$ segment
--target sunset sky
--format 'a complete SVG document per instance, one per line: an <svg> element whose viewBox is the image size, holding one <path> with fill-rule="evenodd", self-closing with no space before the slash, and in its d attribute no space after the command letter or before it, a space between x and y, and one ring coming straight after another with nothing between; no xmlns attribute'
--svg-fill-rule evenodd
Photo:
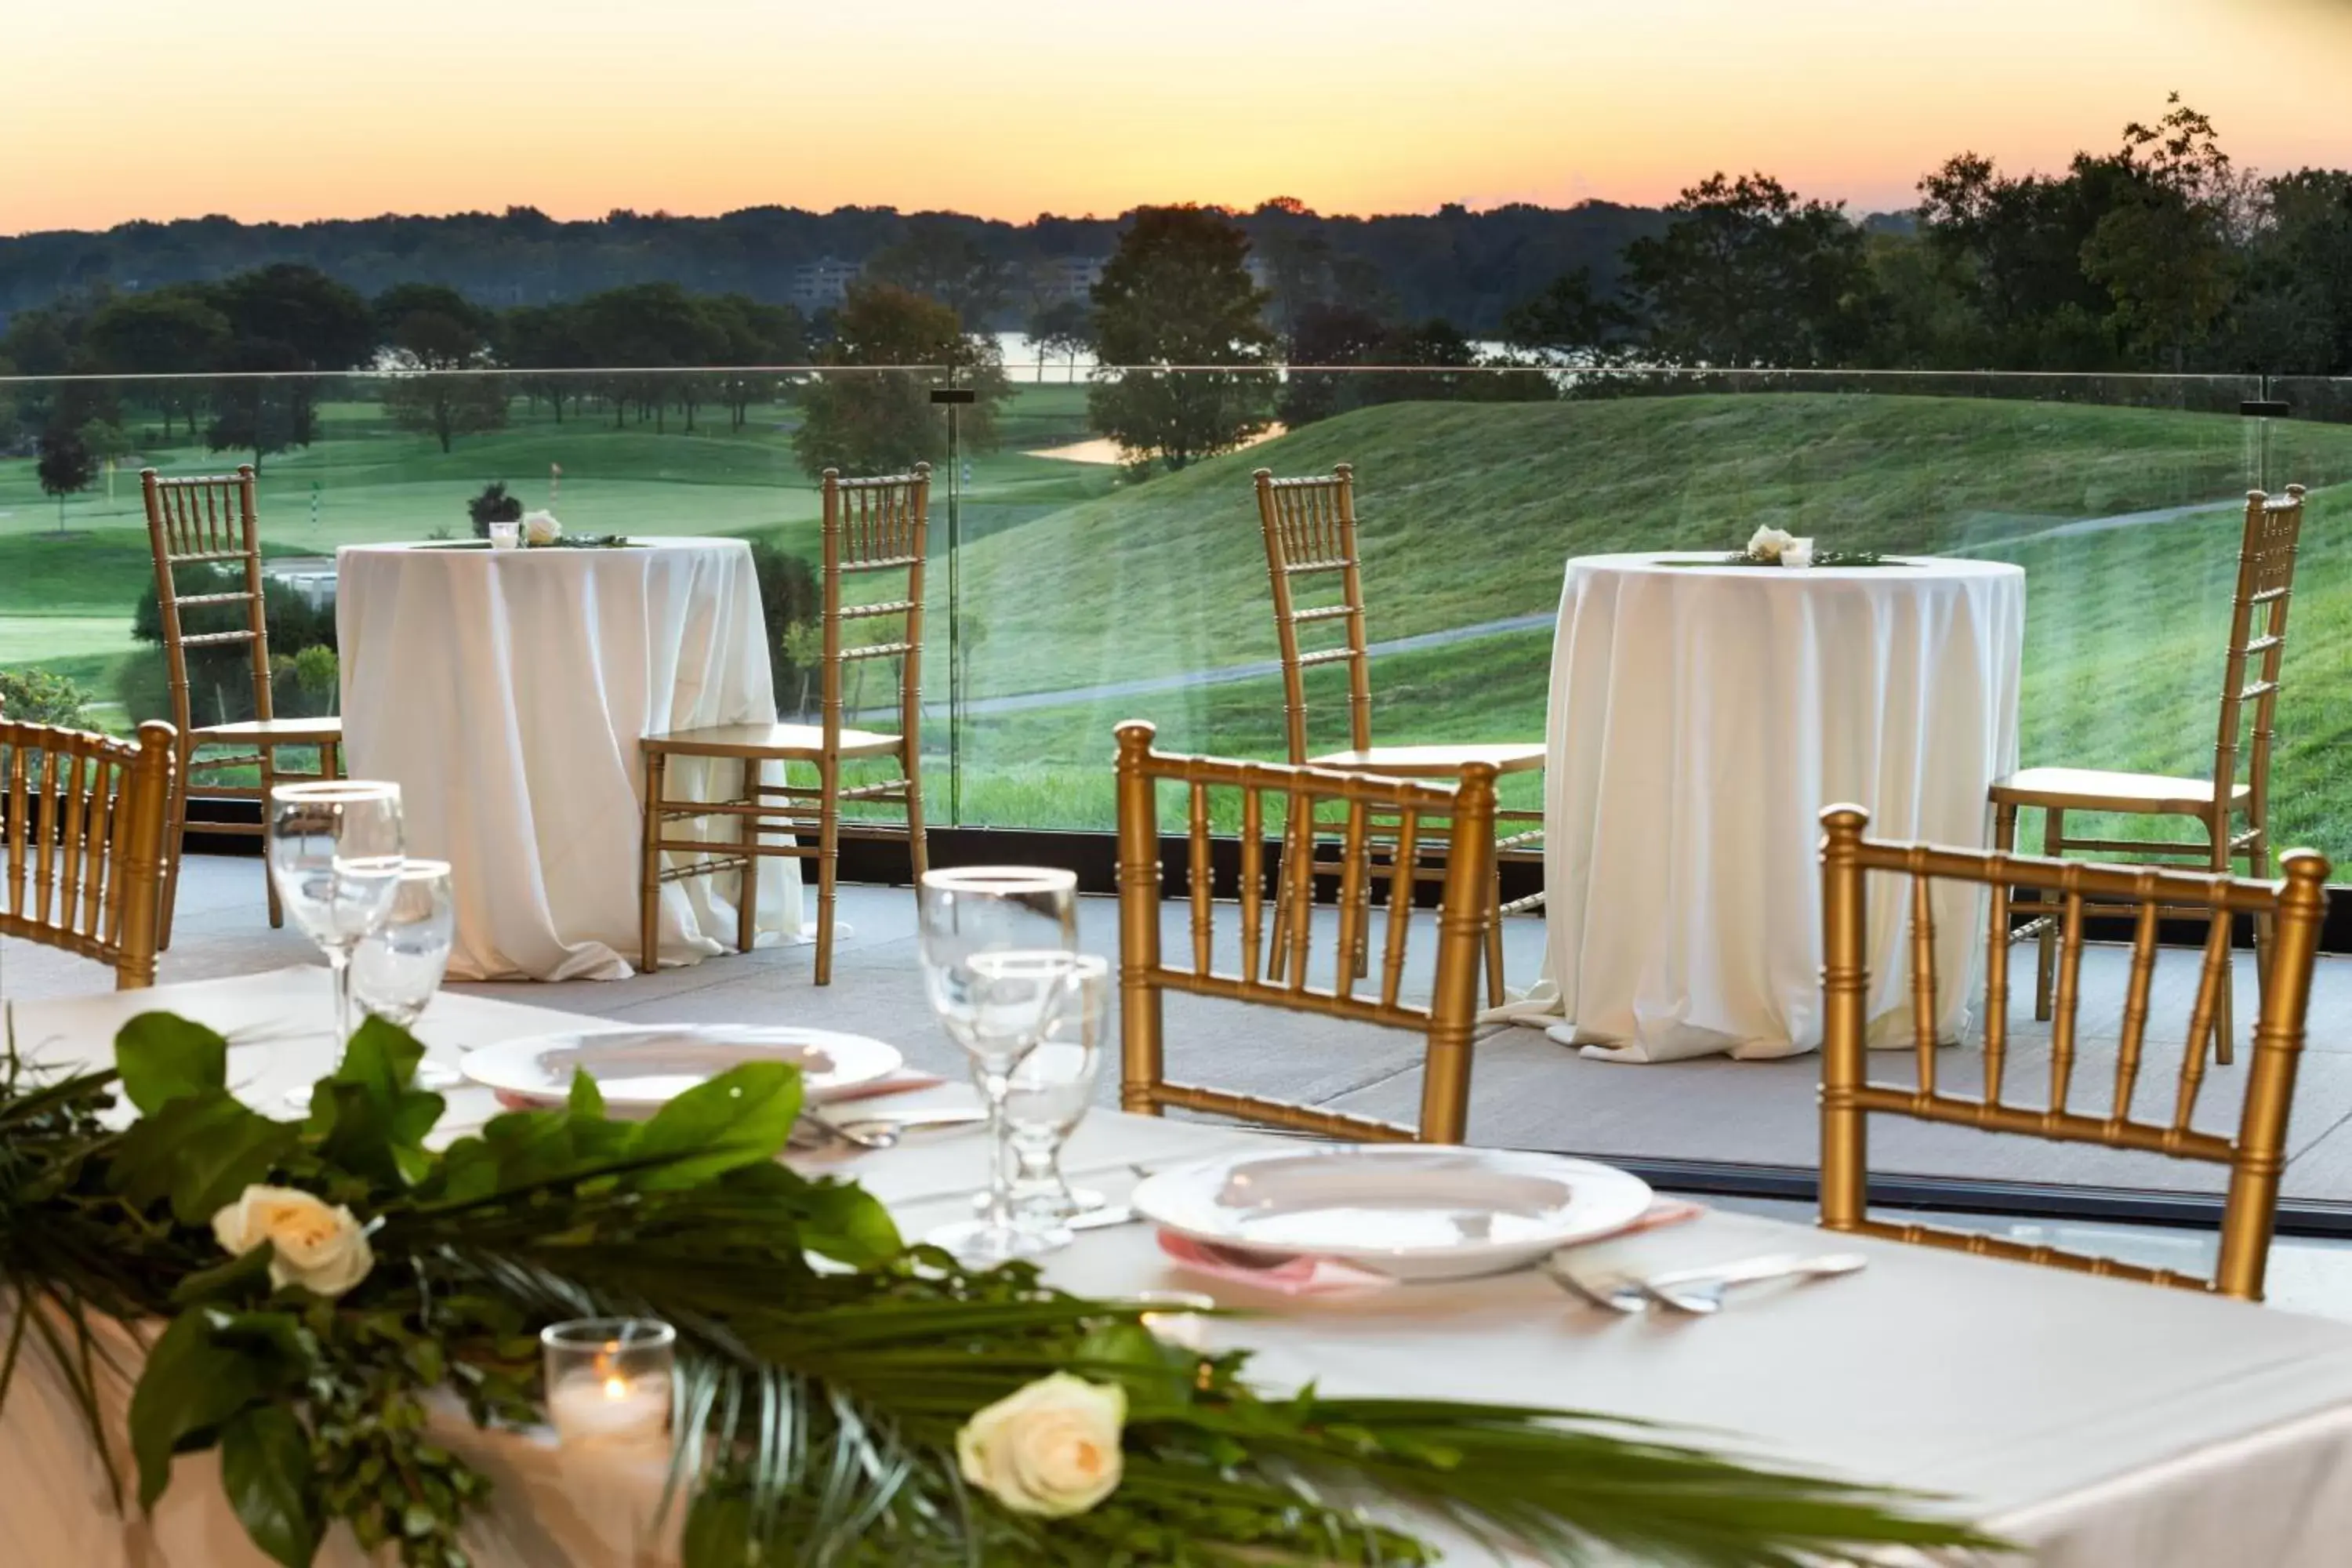
<svg viewBox="0 0 2352 1568"><path fill-rule="evenodd" d="M2264 170L2352 163L2352 0L418 0L340 5L320 0L78 0L12 8L0 51L0 233L219 213L278 220L531 205L571 218L623 207L701 214L755 205L940 206L1015 219L1183 199L1243 205L1289 194L1325 212L1426 211L1442 202L1662 201L1708 170L1763 168L1801 190L1873 210L1909 205L1919 173L1968 147L2017 168L2058 166L2077 147L2111 148L2126 119L2156 117L2172 88L2213 117L2235 158Z"/></svg>

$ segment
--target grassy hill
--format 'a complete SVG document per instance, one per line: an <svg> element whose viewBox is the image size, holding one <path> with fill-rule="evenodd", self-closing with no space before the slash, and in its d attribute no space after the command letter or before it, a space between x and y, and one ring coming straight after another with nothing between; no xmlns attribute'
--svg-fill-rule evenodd
<svg viewBox="0 0 2352 1568"><path fill-rule="evenodd" d="M1367 410L1077 506L969 547L962 566L964 613L986 626L971 660L968 697L1059 689L1273 659L1276 647L1249 472L1261 465L1292 475L1357 464L1370 634L1376 640L1553 611L1567 556L1613 550L1734 547L1765 522L1838 545L2013 559L2029 572L2029 628L2021 729L2026 760L2192 773L2210 764L2239 519L2230 501L2248 486L2245 423L2231 417L2131 409L1927 398L1794 395L1510 405L1394 405ZM1168 744L1262 756L1281 753L1279 682L1266 678L973 718L957 740L966 818L1099 826L1108 823L1108 735L1121 718L1151 718ZM2305 534L2274 798L2280 838L2352 850L2352 715L2335 700L2352 662L2352 489L2317 495ZM1374 661L1374 733L1391 742L1532 737L1543 733L1550 636L1539 629L1398 654ZM2352 428L2291 425L2272 432L2272 473L2319 486L2352 479ZM2071 522L2219 502L2221 509L2074 535L2036 538ZM1309 695L1336 726L1337 676Z"/></svg>

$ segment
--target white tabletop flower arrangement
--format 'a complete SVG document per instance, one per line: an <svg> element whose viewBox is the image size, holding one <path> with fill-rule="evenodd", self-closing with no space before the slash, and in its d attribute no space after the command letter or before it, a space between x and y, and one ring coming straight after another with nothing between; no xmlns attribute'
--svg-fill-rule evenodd
<svg viewBox="0 0 2352 1568"><path fill-rule="evenodd" d="M1788 569L1875 567L1906 565L1909 563L1872 551L1819 550L1812 537L1801 537L1767 524L1757 529L1743 550L1718 557L1663 559L1659 564L1685 568L1770 566Z"/></svg>
<svg viewBox="0 0 2352 1568"><path fill-rule="evenodd" d="M158 1502L182 1451L217 1449L224 1491L255 1544L275 1562L300 1568L338 1522L405 1564L466 1568L460 1528L488 1498L487 1479L430 1436L425 1396L452 1389L478 1425L534 1428L544 1420L539 1331L581 1316L649 1319L676 1330L669 1441L687 1568L789 1561L913 1568L954 1564L1425 1563L1434 1555L1412 1524L1431 1516L1562 1564L1612 1552L1696 1564L1791 1564L1897 1543L1924 1548L1991 1545L1918 1497L1727 1458L1603 1416L1444 1401L1258 1392L1245 1359L1154 1337L1150 1302L1087 1300L1044 1287L1029 1264L972 1272L936 1250L904 1246L884 1207L856 1184L802 1176L778 1161L802 1107L798 1072L776 1062L738 1067L638 1122L611 1121L584 1075L562 1108L502 1115L436 1153L424 1146L444 1102L412 1081L423 1047L381 1019L364 1024L299 1123L269 1120L230 1094L224 1037L190 1021L151 1012L122 1028L110 1071L44 1079L9 1049L0 1063L0 1284L18 1304L0 1373L0 1407L21 1353L46 1357L75 1397L111 1480L109 1368L89 1352L97 1316L154 1331L128 1409L137 1508ZM125 1127L110 1113L118 1089L140 1114Z"/></svg>

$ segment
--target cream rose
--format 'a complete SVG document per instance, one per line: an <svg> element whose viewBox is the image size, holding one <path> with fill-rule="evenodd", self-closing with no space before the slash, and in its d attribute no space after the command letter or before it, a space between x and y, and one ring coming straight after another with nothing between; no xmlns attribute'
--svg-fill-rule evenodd
<svg viewBox="0 0 2352 1568"><path fill-rule="evenodd" d="M1779 556L1779 564L1784 568L1803 569L1809 568L1812 565L1813 542L1811 538L1794 538L1782 547Z"/></svg>
<svg viewBox="0 0 2352 1568"><path fill-rule="evenodd" d="M240 1257L267 1241L275 1247L269 1272L274 1287L298 1284L320 1296L337 1298L359 1283L373 1269L373 1255L362 1227L347 1207L331 1205L299 1190L257 1184L247 1186L236 1202L220 1209L212 1219L214 1232L223 1248Z"/></svg>
<svg viewBox="0 0 2352 1568"><path fill-rule="evenodd" d="M1126 1408L1125 1392L1120 1386L1093 1384L1067 1373L1057 1373L1031 1384L975 1414L957 1435L957 1451L962 1478L1017 1513L1058 1518L1087 1511L1118 1488L1122 1475L1121 1436Z"/></svg>
<svg viewBox="0 0 2352 1568"><path fill-rule="evenodd" d="M530 511L521 520L523 534L529 544L541 546L552 543L562 537L562 528L551 512L543 510Z"/></svg>
<svg viewBox="0 0 2352 1568"><path fill-rule="evenodd" d="M1788 548L1796 542L1794 537L1784 531L1766 526L1758 528L1748 542L1745 553L1750 560L1767 563L1778 562Z"/></svg>

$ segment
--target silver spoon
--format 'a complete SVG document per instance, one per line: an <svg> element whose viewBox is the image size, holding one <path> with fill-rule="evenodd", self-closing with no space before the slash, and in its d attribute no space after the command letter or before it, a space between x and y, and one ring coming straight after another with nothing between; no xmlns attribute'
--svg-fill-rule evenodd
<svg viewBox="0 0 2352 1568"><path fill-rule="evenodd" d="M1866 1256L1856 1253L1834 1253L1808 1257L1790 1254L1769 1255L1730 1264L1671 1272L1645 1279L1617 1277L1589 1283L1568 1269L1557 1255L1546 1263L1546 1272L1561 1287L1590 1304L1632 1316L1655 1304L1690 1315L1710 1315L1722 1308L1726 1291L1731 1287L1770 1280L1829 1278L1858 1271L1868 1265Z"/></svg>

